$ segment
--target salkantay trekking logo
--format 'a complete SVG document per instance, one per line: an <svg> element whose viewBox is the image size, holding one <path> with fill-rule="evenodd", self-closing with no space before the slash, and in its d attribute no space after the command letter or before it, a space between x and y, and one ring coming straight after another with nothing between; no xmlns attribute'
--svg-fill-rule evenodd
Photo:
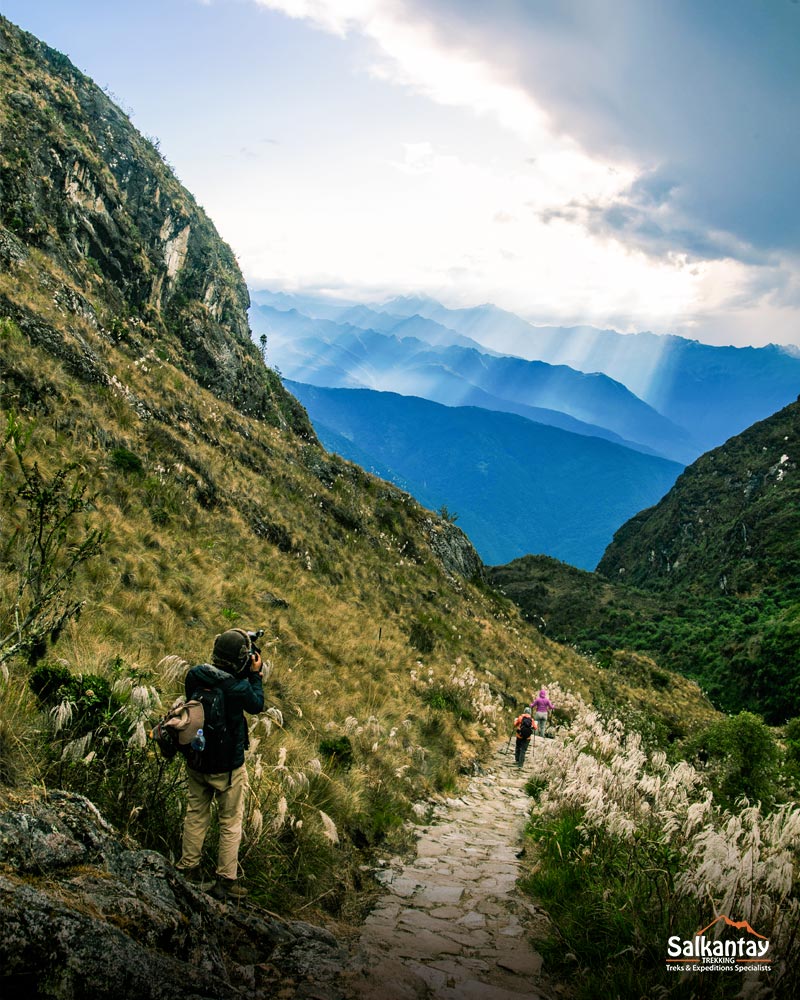
<svg viewBox="0 0 800 1000"><path fill-rule="evenodd" d="M734 921L724 915L720 915L689 939L683 939L676 935L668 938L667 957L667 971L686 972L726 971L745 972L771 972L771 960L769 956L770 941L754 930L746 920ZM729 928L743 933L739 935L713 939L705 935L721 921L725 922L723 932Z"/></svg>

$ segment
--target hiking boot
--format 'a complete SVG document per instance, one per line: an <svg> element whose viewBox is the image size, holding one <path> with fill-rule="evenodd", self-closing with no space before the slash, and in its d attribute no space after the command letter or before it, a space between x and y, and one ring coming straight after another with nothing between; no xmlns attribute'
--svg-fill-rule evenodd
<svg viewBox="0 0 800 1000"><path fill-rule="evenodd" d="M186 880L195 887L203 891L211 889L215 884L215 880L203 878L199 866L188 869L178 869Z"/></svg>
<svg viewBox="0 0 800 1000"><path fill-rule="evenodd" d="M247 895L247 890L239 884L237 879L229 879L222 877L217 877L216 883L211 890L210 895L221 902L229 900L239 901Z"/></svg>

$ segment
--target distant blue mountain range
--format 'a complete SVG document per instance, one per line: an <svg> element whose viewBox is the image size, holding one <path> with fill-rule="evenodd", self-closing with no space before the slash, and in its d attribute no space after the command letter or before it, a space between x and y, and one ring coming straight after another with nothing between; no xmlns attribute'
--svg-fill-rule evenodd
<svg viewBox="0 0 800 1000"><path fill-rule="evenodd" d="M411 492L422 504L436 510L444 507L453 512L487 564L504 563L523 553L546 553L584 569L593 569L621 523L658 500L669 490L683 466L606 441L533 422L517 415L471 407L448 407L415 397L371 390L322 388L285 380L286 387L304 405L325 447Z"/></svg>
<svg viewBox="0 0 800 1000"><path fill-rule="evenodd" d="M675 445L655 445L655 451L686 463L797 399L800 390L800 355L796 348L774 345L757 348L716 347L678 337L648 333L624 334L585 326L567 327L536 326L491 304L454 311L427 297L400 297L369 306L339 302L323 296L291 296L255 291L250 319L254 327L269 326L268 318L259 318L257 306L271 306L280 310L294 309L310 318L318 318L398 336L398 329L433 346L466 346L491 355L503 354L569 368L585 373L599 372L620 383L679 430ZM632 443L642 443L638 436L614 429Z"/></svg>
<svg viewBox="0 0 800 1000"><path fill-rule="evenodd" d="M253 291L250 318L255 340L265 335L268 359L303 403L326 446L410 490L423 504L454 510L486 562L502 562L527 553L546 553L583 568L593 568L617 528L631 515L656 502L671 486L684 464L794 400L800 391L800 357L794 349L774 346L759 348L715 347L680 338L643 333L627 335L586 327L538 327L491 305L453 311L428 298L397 298L381 303L346 302L327 296ZM349 390L336 394L311 390Z"/></svg>
<svg viewBox="0 0 800 1000"><path fill-rule="evenodd" d="M452 406L467 405L515 413L536 421L626 443L630 446L685 462L696 453L687 431L671 423L618 382L600 373L585 374L569 367L482 352L468 345L432 343L406 333L410 322L401 319L391 331L379 332L346 323L308 317L294 310L284 311L263 305L251 309L251 323L256 333L268 329L268 355L286 377L309 384L331 387L359 387L418 396ZM430 322L416 317L412 325L416 332L429 332ZM441 328L433 323L432 336L441 337Z"/></svg>

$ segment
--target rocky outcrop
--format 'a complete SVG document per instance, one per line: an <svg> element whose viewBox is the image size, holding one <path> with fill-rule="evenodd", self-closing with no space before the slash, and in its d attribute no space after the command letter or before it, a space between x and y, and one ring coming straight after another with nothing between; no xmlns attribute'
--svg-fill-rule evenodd
<svg viewBox="0 0 800 1000"><path fill-rule="evenodd" d="M68 293L62 307L69 323L69 298L87 301L96 323L112 342L140 354L142 343L190 373L199 383L250 416L289 426L311 441L315 437L303 409L285 391L275 373L266 369L250 334L247 316L249 295L233 253L195 200L182 186L153 143L140 135L113 101L59 53L0 17L0 42L4 55L0 70L0 255L8 266L20 265L31 249L37 252L37 265L48 275L44 285L57 285ZM31 291L20 293L19 307L31 308ZM85 308L73 315L84 319Z"/></svg>
<svg viewBox="0 0 800 1000"><path fill-rule="evenodd" d="M469 580L483 580L485 576L485 568L480 557L466 534L452 522L440 519L428 518L425 525L427 537L432 551L439 560L447 573Z"/></svg>
<svg viewBox="0 0 800 1000"><path fill-rule="evenodd" d="M515 769L506 747L498 750L487 771L476 775L460 798L439 803L427 828L421 828L414 859L382 861L376 876L385 891L348 950L328 930L300 921L282 921L251 904L221 904L186 881L162 855L119 836L86 797L57 790L41 797L7 801L0 812L0 996L29 996L56 1000L170 1000L177 995L188 1000L351 1000L485 997L500 1000L549 994L539 958L528 936L547 936L549 920L517 891L519 839L530 802L522 788L528 773ZM535 752L548 752L543 740Z"/></svg>
<svg viewBox="0 0 800 1000"><path fill-rule="evenodd" d="M44 797L9 803L0 814L0 993L5 997L25 995L67 1000L85 997L148 1000L171 1000L176 994L184 998L264 998L274 996L279 983L285 996L304 995L309 978L322 983L344 964L345 954L331 933L302 922L284 923L253 906L220 904L188 883L163 856L120 839L87 798L56 790ZM321 988L314 995L335 997Z"/></svg>

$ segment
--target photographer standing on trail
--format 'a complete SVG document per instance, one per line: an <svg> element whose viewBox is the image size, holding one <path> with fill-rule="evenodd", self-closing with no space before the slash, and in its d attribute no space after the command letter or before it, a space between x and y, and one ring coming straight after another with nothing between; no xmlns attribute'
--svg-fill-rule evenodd
<svg viewBox="0 0 800 1000"><path fill-rule="evenodd" d="M192 743L195 752L187 760L187 806L182 839L182 855L177 866L189 880L206 888L201 879L200 864L203 845L210 824L212 802L216 797L219 829L219 844L215 883L210 894L220 900L243 897L247 892L237 882L239 848L243 830L243 818L247 780L243 757L249 744L248 727L244 713L256 714L263 710L264 702L261 655L253 641L260 635L233 628L215 637L211 664L196 665L188 672L185 682L186 699L201 701L205 715L201 740Z"/></svg>

